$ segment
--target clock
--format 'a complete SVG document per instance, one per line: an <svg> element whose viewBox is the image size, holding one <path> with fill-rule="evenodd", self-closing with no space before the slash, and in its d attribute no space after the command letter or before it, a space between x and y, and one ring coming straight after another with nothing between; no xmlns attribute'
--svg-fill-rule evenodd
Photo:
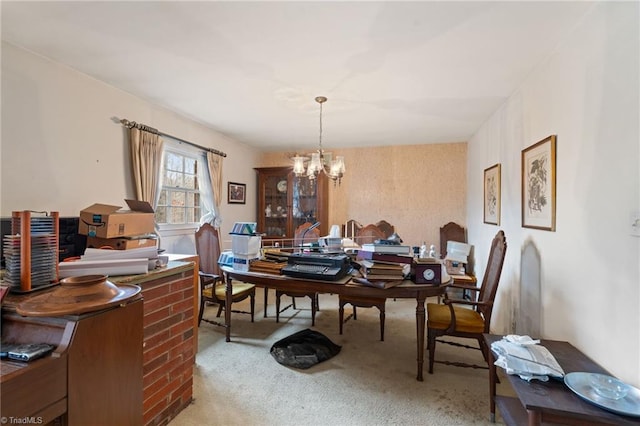
<svg viewBox="0 0 640 426"><path fill-rule="evenodd" d="M286 180L282 180L277 183L277 190L280 192L286 192L287 188L287 182Z"/></svg>
<svg viewBox="0 0 640 426"><path fill-rule="evenodd" d="M415 276L414 281L418 284L441 284L441 272L442 265L439 263L415 263Z"/></svg>

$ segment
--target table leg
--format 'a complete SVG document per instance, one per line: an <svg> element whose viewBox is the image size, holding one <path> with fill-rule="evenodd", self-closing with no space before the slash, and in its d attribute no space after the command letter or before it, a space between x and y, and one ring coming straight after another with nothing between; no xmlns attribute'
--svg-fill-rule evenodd
<svg viewBox="0 0 640 426"><path fill-rule="evenodd" d="M225 324L226 338L226 342L230 342L231 318L232 294L232 278L228 275L226 275L225 296Z"/></svg>
<svg viewBox="0 0 640 426"><path fill-rule="evenodd" d="M417 346L417 364L418 368L417 377L417 381L423 381L423 371L424 355L425 347L424 349L425 333L425 302L426 296L420 292L419 292L416 298L417 302L416 313Z"/></svg>
<svg viewBox="0 0 640 426"><path fill-rule="evenodd" d="M531 426L537 426L541 425L541 415L540 411L534 410L527 410L528 421L528 425Z"/></svg>
<svg viewBox="0 0 640 426"><path fill-rule="evenodd" d="M496 367L494 363L495 361L493 353L489 345L488 350L489 373L490 393L490 421L495 424L495 407L496 385Z"/></svg>

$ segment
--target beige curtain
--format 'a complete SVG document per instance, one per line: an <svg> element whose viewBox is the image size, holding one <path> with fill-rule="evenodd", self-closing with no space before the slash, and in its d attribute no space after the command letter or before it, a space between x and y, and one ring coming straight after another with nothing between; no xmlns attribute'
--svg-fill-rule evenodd
<svg viewBox="0 0 640 426"><path fill-rule="evenodd" d="M129 131L133 181L137 200L149 202L155 210L161 185L162 144L164 143L158 134L136 127L131 127Z"/></svg>
<svg viewBox="0 0 640 426"><path fill-rule="evenodd" d="M207 154L207 164L210 178L214 204L213 209L215 215L213 223L216 228L219 228L222 222L222 218L220 212L220 208L222 197L223 186L222 181L223 157L209 151Z"/></svg>

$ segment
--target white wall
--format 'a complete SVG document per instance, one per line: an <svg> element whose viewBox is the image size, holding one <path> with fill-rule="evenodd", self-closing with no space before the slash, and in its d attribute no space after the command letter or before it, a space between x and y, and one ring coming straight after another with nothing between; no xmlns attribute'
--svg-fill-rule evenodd
<svg viewBox="0 0 640 426"><path fill-rule="evenodd" d="M508 247L492 328L492 332L505 333L514 331L523 317L519 309L520 282L540 274L540 331L544 338L568 341L620 378L640 386L640 238L631 234L631 213L640 211L639 52L639 2L607 2L597 4L559 47L485 124L469 142L467 203L469 238L476 248L477 267L484 268L491 239L500 228L505 231ZM521 228L521 150L552 134L557 134L557 227L555 232ZM502 218L500 226L483 225L483 170L496 163L502 163ZM535 250L540 260L539 270L531 270L531 264L521 268L521 253L526 246Z"/></svg>
<svg viewBox="0 0 640 426"><path fill-rule="evenodd" d="M133 185L130 177L128 145L125 130L116 120L122 118L146 124L173 136L227 153L223 171L224 190L222 208L223 225L222 234L226 236L234 221L255 221L255 211L256 174L253 169L259 152L202 125L54 62L3 42L2 47L2 120L0 216L10 216L12 211L32 210L43 211L59 211L61 216L78 216L80 210L94 203L102 203L126 206L124 199L134 197ZM247 205L227 205L226 181L247 183ZM162 239L162 246L171 252L192 253L193 247L189 240L168 237Z"/></svg>

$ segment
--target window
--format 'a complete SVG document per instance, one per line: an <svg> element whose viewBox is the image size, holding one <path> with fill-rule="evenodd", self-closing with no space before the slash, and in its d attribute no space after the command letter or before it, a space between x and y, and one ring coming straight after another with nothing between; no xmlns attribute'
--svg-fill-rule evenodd
<svg viewBox="0 0 640 426"><path fill-rule="evenodd" d="M178 151L169 147L165 148L162 176L162 187L155 214L156 222L161 225L186 225L198 223L202 214L202 206L198 173L199 169L197 155Z"/></svg>

